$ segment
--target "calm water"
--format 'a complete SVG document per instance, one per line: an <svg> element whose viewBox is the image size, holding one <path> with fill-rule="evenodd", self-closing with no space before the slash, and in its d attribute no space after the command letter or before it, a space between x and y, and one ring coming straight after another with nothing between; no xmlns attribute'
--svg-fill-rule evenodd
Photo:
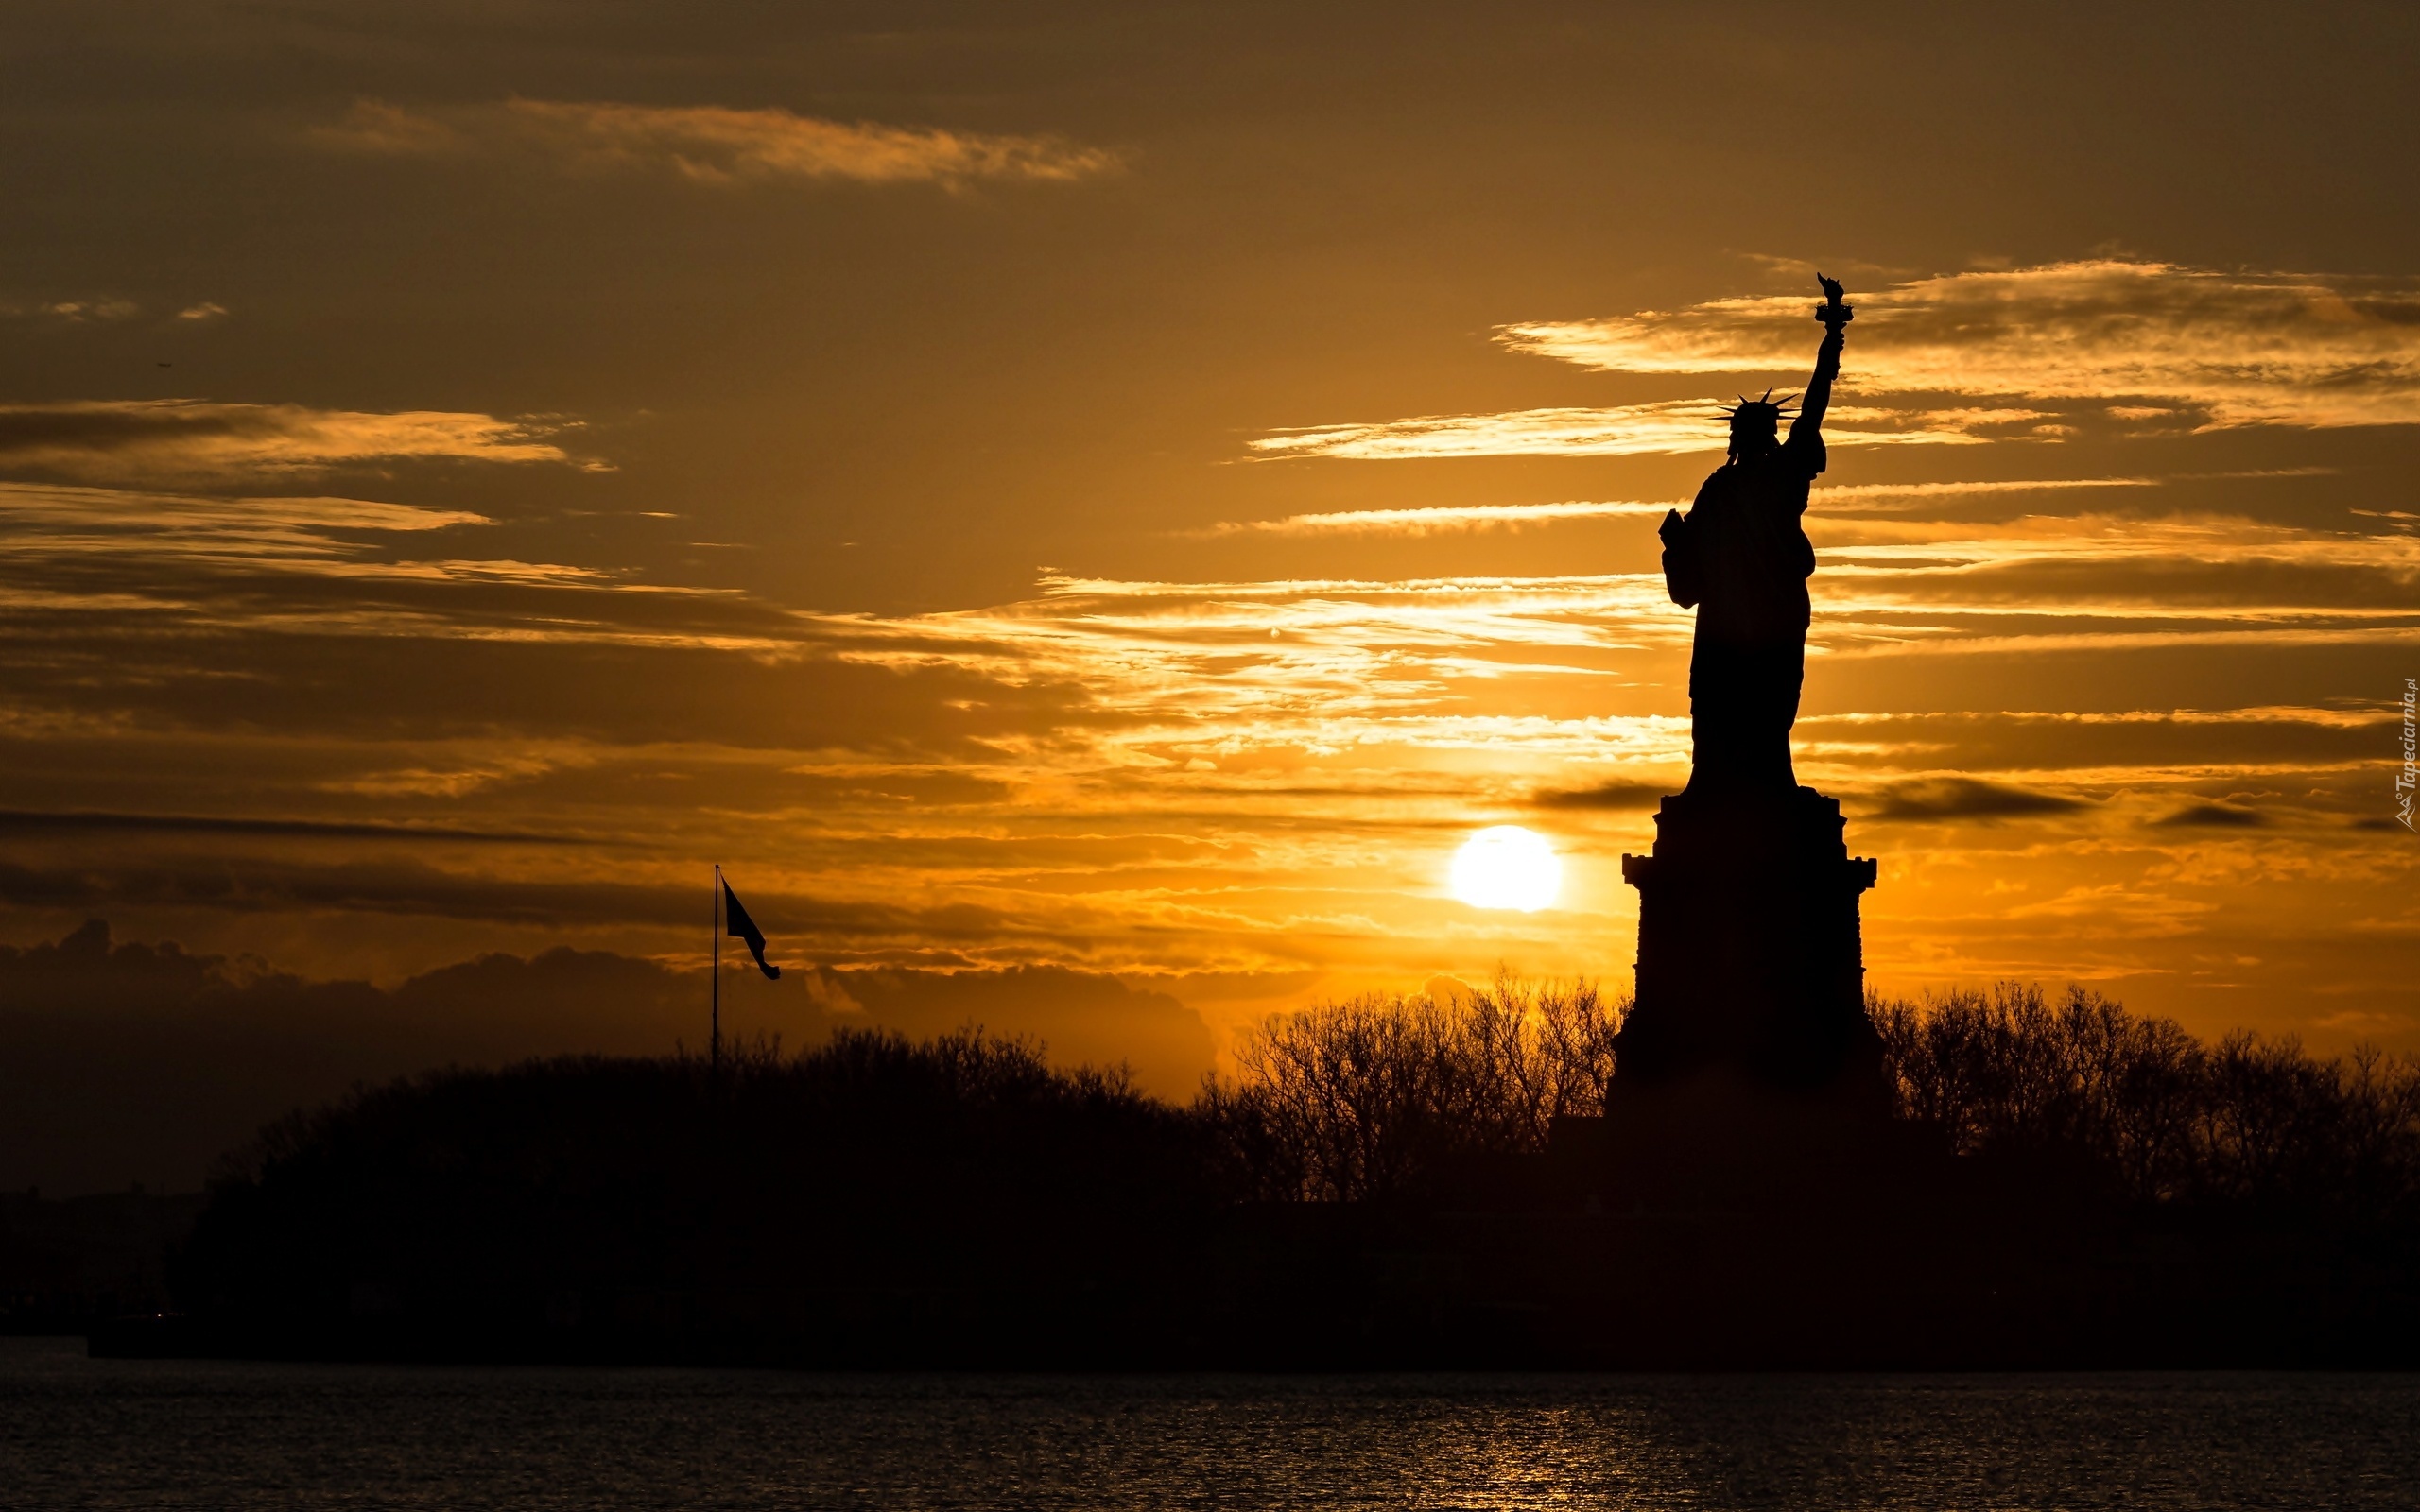
<svg viewBox="0 0 2420 1512"><path fill-rule="evenodd" d="M410 1368L87 1361L78 1340L0 1340L0 1504L9 1508L965 1507L1493 1508L1497 1507L2048 1508L2409 1508L2420 1503L2420 1376L2182 1375L2046 1377L1611 1377L1123 1378L821 1376L735 1371Z"/></svg>

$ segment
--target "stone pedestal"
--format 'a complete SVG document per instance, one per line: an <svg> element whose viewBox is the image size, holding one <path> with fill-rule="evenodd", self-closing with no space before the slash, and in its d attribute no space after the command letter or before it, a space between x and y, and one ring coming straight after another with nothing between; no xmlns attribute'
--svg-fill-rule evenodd
<svg viewBox="0 0 2420 1512"><path fill-rule="evenodd" d="M1874 1037L1863 1002L1859 897L1876 881L1876 862L1847 855L1839 803L1808 787L1711 796L1686 793L1664 799L1652 854L1623 856L1624 877L1641 894L1635 1006L1620 1034L1619 1076L1667 1083L1720 1065L1780 1088L1806 1090L1831 1081Z"/></svg>
<svg viewBox="0 0 2420 1512"><path fill-rule="evenodd" d="M1890 1113L1878 1039L1864 1006L1858 899L1876 882L1876 862L1847 855L1839 803L1808 787L1684 792L1663 800L1652 854L1623 857L1624 874L1641 898L1635 1005L1616 1041L1616 1073L1607 1108L1607 1136L1623 1167L1616 1184L1630 1198L1657 1205L1758 1200L1814 1186L1852 1170Z"/></svg>

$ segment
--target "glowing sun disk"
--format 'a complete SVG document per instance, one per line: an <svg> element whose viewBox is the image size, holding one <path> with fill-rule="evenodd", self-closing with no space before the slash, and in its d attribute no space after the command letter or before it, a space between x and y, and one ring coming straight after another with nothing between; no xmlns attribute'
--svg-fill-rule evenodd
<svg viewBox="0 0 2420 1512"><path fill-rule="evenodd" d="M1474 907L1534 912L1552 904L1559 889L1562 867L1551 846L1542 835L1520 826L1499 825L1478 831L1459 850L1451 868L1451 891L1458 900Z"/></svg>

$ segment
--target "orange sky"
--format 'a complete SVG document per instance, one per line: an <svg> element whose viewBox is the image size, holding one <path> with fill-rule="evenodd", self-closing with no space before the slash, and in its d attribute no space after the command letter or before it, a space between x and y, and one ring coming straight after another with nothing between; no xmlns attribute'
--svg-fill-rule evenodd
<svg viewBox="0 0 2420 1512"><path fill-rule="evenodd" d="M13 189L0 287L0 601L7 618L0 937L24 945L105 916L119 936L386 983L493 950L695 958L718 857L793 974L731 984L738 1022L856 1011L844 969L1067 967L1173 996L1219 1035L1273 1006L1495 970L1627 977L1636 914L1617 864L1685 774L1687 618L1662 594L1653 526L1721 457L1718 399L1806 376L1815 266L1845 279L1858 309L1808 527L1820 558L1799 774L1845 801L1852 850L1882 863L1864 918L1870 977L1893 992L1996 978L2082 980L2188 1024L2420 1048L2420 848L2394 817L2404 679L2420 675L2420 323L2408 14L2218 8L1913 8L688 6L25 6L1 58L0 146ZM1510 821L1549 835L1567 862L1559 906L1523 916L1452 902L1444 869L1470 831Z"/></svg>

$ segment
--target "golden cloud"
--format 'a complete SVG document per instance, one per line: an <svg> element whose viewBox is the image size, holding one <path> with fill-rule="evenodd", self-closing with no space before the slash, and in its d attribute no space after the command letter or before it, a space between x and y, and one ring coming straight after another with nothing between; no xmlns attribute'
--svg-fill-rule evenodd
<svg viewBox="0 0 2420 1512"><path fill-rule="evenodd" d="M1366 461L1517 455L1596 456L1723 451L1728 428L1720 404L1691 400L1594 408L1560 407L1497 413L1419 417L1389 421L1282 429L1247 443L1254 453L1267 457L1321 456ZM1885 444L1971 444L2031 429L2052 417L2036 409L1979 407L1909 411L1836 404L1830 411L1824 439L1832 446Z"/></svg>
<svg viewBox="0 0 2420 1512"><path fill-rule="evenodd" d="M41 552L75 548L123 550L129 547L166 555L255 561L326 558L354 554L361 549L339 532L413 533L492 523L487 517L465 511L328 496L231 498L20 483L0 483L0 524L15 552Z"/></svg>
<svg viewBox="0 0 2420 1512"><path fill-rule="evenodd" d="M1685 509L1691 501L1678 499L1656 501L1570 501L1551 503L1380 508L1300 514L1264 521L1221 522L1198 534L1213 536L1253 535L1303 536L1386 534L1418 537L1451 532L1482 531L1587 519L1662 516L1668 509ZM1946 497L1999 493L2155 486L2162 480L2147 477L2092 477L2084 478L1952 481L1826 487L1819 496L1824 513L1844 513L1901 507Z"/></svg>
<svg viewBox="0 0 2420 1512"><path fill-rule="evenodd" d="M961 184L977 180L1065 181L1112 172L1121 164L1117 154L1046 135L1022 135L841 121L798 114L787 110L517 99L494 105L420 113L372 99L357 101L341 123L314 129L313 139L332 147L393 156L441 156L510 146L585 166L663 166L697 181L720 184L770 180Z"/></svg>
<svg viewBox="0 0 2420 1512"><path fill-rule="evenodd" d="M273 627L285 634L697 646L777 654L799 644L794 626L761 610L740 611L753 634L737 631L730 593L716 590L632 583L616 572L567 563L452 557L431 553L414 540L494 523L475 512L336 496L221 496L16 482L0 484L0 539L11 570L0 574L0 613L22 635L32 634L31 618L52 625L94 614L185 635ZM333 597L308 580L347 579L351 591ZM769 619L785 633L760 633Z"/></svg>
<svg viewBox="0 0 2420 1512"><path fill-rule="evenodd" d="M1372 509L1299 514L1268 521L1221 522L1202 533L1210 535L1257 534L1289 536L1383 534L1420 536L1447 532L1511 528L1572 520L1660 515L1669 508L1686 507L1687 501L1569 501L1545 504L1434 507Z"/></svg>
<svg viewBox="0 0 2420 1512"><path fill-rule="evenodd" d="M578 461L550 438L570 427L561 421L507 420L473 412L414 411L385 413L324 410L299 405L226 403L182 399L0 404L0 468L46 472L89 481L138 481L321 472L338 466L395 460L467 460L499 463L554 463L596 468L602 464Z"/></svg>
<svg viewBox="0 0 2420 1512"><path fill-rule="evenodd" d="M2318 274L2222 272L2163 263L2107 259L1927 277L1856 296L1848 376L1861 393L1940 394L2103 404L2118 420L2184 419L2215 427L2269 424L2317 426L2420 423L2420 288L2411 281ZM1498 335L1508 347L1603 371L1640 374L1793 373L1806 367L1812 301L1798 295L1716 299L1680 310L1590 320L1510 323Z"/></svg>
<svg viewBox="0 0 2420 1512"><path fill-rule="evenodd" d="M2394 635L2420 627L2420 537L2317 531L2231 517L2179 515L2162 518L2025 516L1999 524L1855 520L1814 523L1823 570L1813 587L1825 614L1824 641L1843 649L1872 636L1893 643L1970 635L2000 635L2022 624L2037 637L2074 635L2078 619L2105 621L2108 635L2224 633L2260 625L2283 634L2347 636ZM1898 617L1911 607L1924 612L1918 624Z"/></svg>
<svg viewBox="0 0 2420 1512"><path fill-rule="evenodd" d="M612 839L613 847L395 840L419 859L371 866L304 835L212 838L206 858L180 834L33 835L8 887L87 908L316 908L461 922L462 938L503 947L516 929L677 951L691 855L742 859L804 958L972 967L1044 962L1129 971L1329 972L1340 986L1430 969L1623 971L1633 902L1617 857L1645 843L1649 801L1685 779L1687 616L1653 574L1325 577L1197 582L1050 576L1033 595L953 613L822 615L698 590L639 590L588 568L459 560L481 515L336 497L225 499L22 484L0 491L0 609L22 653L0 679L12 766L62 813L143 814L147 772L173 771L193 813ZM2379 866L2350 825L2374 774L2382 712L2348 706L2118 714L1943 713L1921 693L1971 683L1963 657L2075 651L2099 679L2144 649L2195 637L2273 654L2314 635L2409 641L2412 540L2202 514L1938 521L1855 513L1818 519L1817 681L1826 657L1888 655L1893 713L1809 707L1797 745L1803 777L1907 820L1881 848L1893 871L1870 915L1877 974L1895 985L2045 959L2058 971L2174 958L2123 940L2057 936L2063 899L2113 885L2188 920L2254 895L2222 873L2233 848L2258 844L2269 868ZM1514 919L1472 914L1444 894L1443 866L1470 826L1503 818L1542 826L1567 856L1571 890L1554 911ZM2152 823L2204 802L2256 807L2270 822L2250 831ZM2399 877L2334 884L2338 900L2401 897ZM2004 487L2137 487L2118 479L2006 480ZM1654 502L1580 503L1645 518ZM1898 486L1990 492L1985 483Z"/></svg>

